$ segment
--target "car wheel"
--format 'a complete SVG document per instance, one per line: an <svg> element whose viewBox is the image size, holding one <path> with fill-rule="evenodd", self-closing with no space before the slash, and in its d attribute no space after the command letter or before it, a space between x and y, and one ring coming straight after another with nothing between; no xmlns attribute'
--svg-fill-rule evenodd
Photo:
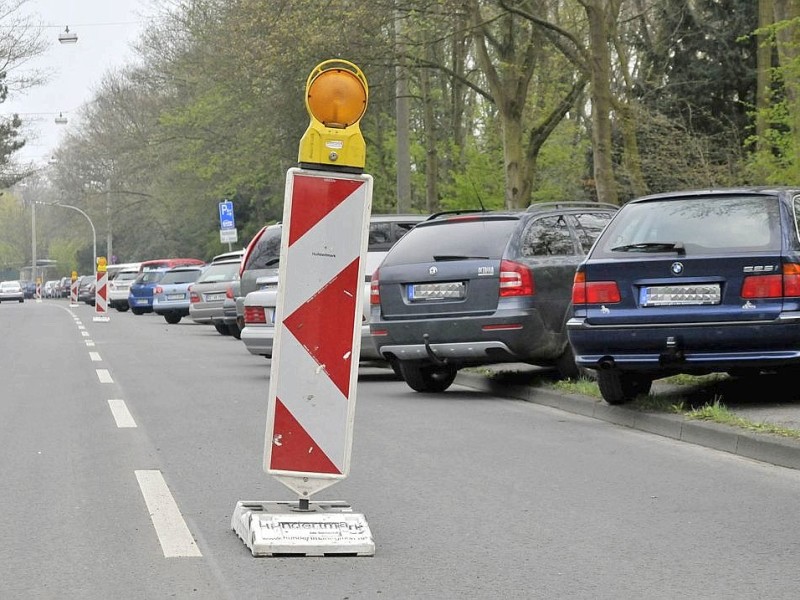
<svg viewBox="0 0 800 600"><path fill-rule="evenodd" d="M437 393L445 391L453 382L457 373L457 369L449 366L443 366L404 361L399 361L398 366L401 375L409 387L418 392L432 392Z"/></svg>
<svg viewBox="0 0 800 600"><path fill-rule="evenodd" d="M133 308L131 310L134 315L140 315L144 314L144 310L143 309Z"/></svg>
<svg viewBox="0 0 800 600"><path fill-rule="evenodd" d="M647 375L636 373L623 372L616 369L609 369L597 371L597 383L602 396L607 403L613 405L623 404L634 399L639 395L648 394L651 388L652 382L652 378Z"/></svg>
<svg viewBox="0 0 800 600"><path fill-rule="evenodd" d="M181 315L175 314L164 314L164 318L167 323L170 324L178 324L181 320Z"/></svg>
<svg viewBox="0 0 800 600"><path fill-rule="evenodd" d="M216 323L216 322L213 324L217 332L221 334L222 335L230 335L230 333L227 326L223 323Z"/></svg>
<svg viewBox="0 0 800 600"><path fill-rule="evenodd" d="M238 325L239 324L229 324L227 326L229 334L235 338L235 339L240 340L241 338L241 331Z"/></svg>

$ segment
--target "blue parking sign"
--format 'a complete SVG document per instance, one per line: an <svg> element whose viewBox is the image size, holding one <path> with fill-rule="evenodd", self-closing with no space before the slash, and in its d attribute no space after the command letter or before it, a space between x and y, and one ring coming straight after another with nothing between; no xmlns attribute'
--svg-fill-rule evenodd
<svg viewBox="0 0 800 600"><path fill-rule="evenodd" d="M233 204L230 200L226 200L219 203L219 212L221 229L235 229L235 224Z"/></svg>

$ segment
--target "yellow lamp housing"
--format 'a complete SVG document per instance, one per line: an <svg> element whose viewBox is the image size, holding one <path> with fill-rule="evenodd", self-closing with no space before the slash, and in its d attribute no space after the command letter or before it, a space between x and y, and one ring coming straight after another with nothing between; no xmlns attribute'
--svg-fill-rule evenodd
<svg viewBox="0 0 800 600"><path fill-rule="evenodd" d="M366 110L368 97L368 87L364 73L355 65L345 60L333 59L318 64L309 76L306 85L306 105L310 118L310 123L300 142L299 159L300 167L358 173L363 172L366 158L366 145L360 130L359 122Z"/></svg>
<svg viewBox="0 0 800 600"><path fill-rule="evenodd" d="M100 272L106 272L107 270L107 261L106 257L102 256L101 256L97 258L97 271Z"/></svg>

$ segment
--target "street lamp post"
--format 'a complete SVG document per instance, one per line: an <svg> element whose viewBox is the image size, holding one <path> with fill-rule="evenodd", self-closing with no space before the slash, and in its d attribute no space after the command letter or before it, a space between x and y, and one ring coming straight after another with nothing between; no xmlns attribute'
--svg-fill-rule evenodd
<svg viewBox="0 0 800 600"><path fill-rule="evenodd" d="M81 209L77 207L60 203L52 203L38 202L38 201L34 204L44 204L50 206L55 206L75 210L84 216L91 226L93 238L93 266L92 264L93 273L96 273L97 263L97 240L95 227L89 215Z"/></svg>

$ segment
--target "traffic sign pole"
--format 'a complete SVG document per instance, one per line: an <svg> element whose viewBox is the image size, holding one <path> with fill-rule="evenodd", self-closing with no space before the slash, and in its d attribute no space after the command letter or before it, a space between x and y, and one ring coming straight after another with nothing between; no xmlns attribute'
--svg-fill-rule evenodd
<svg viewBox="0 0 800 600"><path fill-rule="evenodd" d="M375 548L367 521L343 502L311 502L311 496L343 479L349 475L360 349L361 320L368 235L372 196L372 177L364 173L365 149L358 123L366 108L367 92L366 79L356 66L343 60L322 62L311 74L306 85L306 105L312 121L300 144L299 168L289 169L286 181L275 324L262 468L298 495L298 502L238 502L230 525L256 557L287 553L321 556L340 554L372 556Z"/></svg>

